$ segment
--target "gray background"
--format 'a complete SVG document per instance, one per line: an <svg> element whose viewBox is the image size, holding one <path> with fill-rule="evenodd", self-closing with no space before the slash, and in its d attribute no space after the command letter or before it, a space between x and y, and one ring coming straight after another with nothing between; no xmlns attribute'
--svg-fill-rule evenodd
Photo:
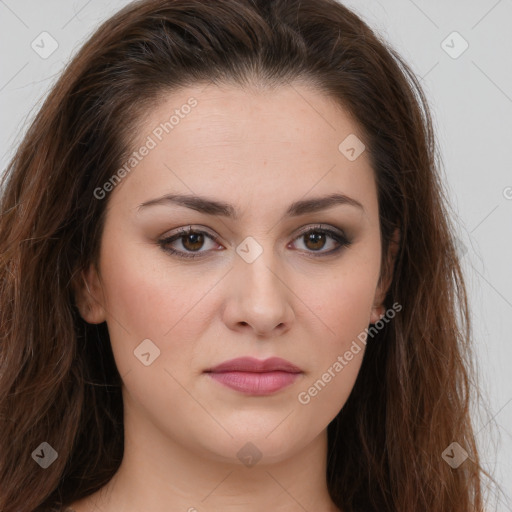
<svg viewBox="0 0 512 512"><path fill-rule="evenodd" d="M474 423L485 467L492 472L502 487L502 493L490 490L494 497L488 510L512 510L512 336L512 242L512 122L512 0L447 1L407 0L351 0L345 2L397 49L420 78L430 104L443 162L443 172L453 208L471 298L474 332L482 390L489 411L475 410ZM3 116L0 131L0 163L3 170L45 95L58 76L63 66L102 21L128 2L121 0L100 1L96 0L0 0L0 110ZM46 56L54 43L46 36L39 36L45 30L59 45L51 55ZM32 48L32 44L43 54L44 58Z"/></svg>

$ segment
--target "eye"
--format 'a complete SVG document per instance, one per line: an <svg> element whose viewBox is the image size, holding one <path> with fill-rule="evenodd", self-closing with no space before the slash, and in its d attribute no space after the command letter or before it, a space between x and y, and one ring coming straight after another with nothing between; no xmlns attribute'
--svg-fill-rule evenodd
<svg viewBox="0 0 512 512"><path fill-rule="evenodd" d="M210 251L200 251L206 241L218 242L216 237L203 230L194 229L190 226L186 228L181 228L174 234L158 241L158 245L166 252L184 259L191 259L201 257ZM308 253L314 257L329 256L350 245L351 243L341 231L325 228L320 225L316 225L302 231L294 240L298 240L302 239ZM324 247L330 238L331 243L335 242L335 247L329 251L321 251ZM180 243L183 249L178 249L171 247L176 242Z"/></svg>
<svg viewBox="0 0 512 512"><path fill-rule="evenodd" d="M302 240L307 252L320 254L310 254L315 257L319 257L331 255L338 252L344 247L348 247L351 243L341 231L325 228L320 225L316 225L303 230L295 240ZM329 251L324 251L320 252L325 246L328 239L335 243L335 247Z"/></svg>
<svg viewBox="0 0 512 512"><path fill-rule="evenodd" d="M216 241L215 237L204 231L200 230L195 230L190 226L187 228L180 228L177 233L169 237L159 240L158 244L164 251L182 258L187 259L202 257L206 251L198 251L203 245L205 240L208 239L212 241ZM177 241L179 242L186 251L173 249L170 245Z"/></svg>

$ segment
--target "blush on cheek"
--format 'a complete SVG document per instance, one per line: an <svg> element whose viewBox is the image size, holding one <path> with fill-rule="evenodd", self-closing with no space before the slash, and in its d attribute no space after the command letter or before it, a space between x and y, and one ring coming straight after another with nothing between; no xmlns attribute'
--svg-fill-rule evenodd
<svg viewBox="0 0 512 512"><path fill-rule="evenodd" d="M375 289L373 283L365 283L365 279L361 279L360 283L353 280L329 289L326 293L322 292L322 300L318 299L315 304L314 298L308 296L308 305L329 329L326 332L326 337L333 340L338 345L350 344L351 340L356 337L369 325L371 310L374 299Z"/></svg>

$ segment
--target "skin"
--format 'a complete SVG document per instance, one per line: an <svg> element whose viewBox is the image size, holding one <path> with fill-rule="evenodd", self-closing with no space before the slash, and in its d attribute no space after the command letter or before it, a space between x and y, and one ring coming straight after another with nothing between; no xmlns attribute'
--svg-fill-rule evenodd
<svg viewBox="0 0 512 512"><path fill-rule="evenodd" d="M352 162L337 147L351 133L363 139L357 124L333 100L311 87L298 83L269 90L265 88L203 85L172 92L140 121L138 149L161 122L193 96L198 103L107 197L108 207L98 269L90 266L77 293L82 317L90 323L107 322L114 356L123 382L125 449L122 465L112 480L98 492L71 505L77 511L241 511L337 511L326 486L327 427L348 399L362 362L364 348L306 405L298 402L298 393L306 391L348 350L359 334L385 312L381 304L392 276L380 278L381 244L376 183L366 150ZM208 368L238 356L283 357L304 371L293 384L269 396L248 396L219 384L202 372ZM138 209L140 204L168 193L194 194L228 202L241 212L238 220L203 214L183 206L164 204ZM346 204L288 219L281 218L293 201L339 192L360 202L364 210ZM178 238L171 247L184 252L200 251L203 256L189 261L166 253L158 244L158 240L190 225L217 237L217 242L205 237L203 243ZM318 224L343 231L352 243L335 254L315 258L340 246L327 235L323 244L298 233L300 228ZM161 354L147 367L133 353L143 339L151 339ZM235 250L250 235L264 252L249 264ZM252 468L243 464L236 454L249 442L256 446L262 457Z"/></svg>

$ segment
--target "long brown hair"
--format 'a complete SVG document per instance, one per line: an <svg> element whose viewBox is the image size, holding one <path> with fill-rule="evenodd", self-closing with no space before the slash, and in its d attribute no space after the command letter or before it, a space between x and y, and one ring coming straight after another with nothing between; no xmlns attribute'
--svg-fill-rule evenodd
<svg viewBox="0 0 512 512"><path fill-rule="evenodd" d="M401 237L385 306L399 302L403 310L368 342L362 366L348 402L329 425L327 481L332 500L344 511L459 512L482 511L482 471L469 415L473 371L470 322L467 297L442 182L429 109L419 82L401 57L352 12L334 0L149 0L132 3L104 23L67 66L31 125L2 178L0 230L0 511L9 512L52 510L89 495L107 483L119 467L123 454L123 410L120 378L115 365L105 324L91 325L83 321L76 307L72 282L97 257L108 198L99 201L94 194L121 166L130 150L137 120L169 90L201 82L248 84L257 80L274 86L302 79L338 101L360 124L377 182L382 240L383 269L393 230L399 228ZM44 470L35 463L31 454L45 441L59 453L54 463ZM470 455L459 468L450 467L441 453L455 441Z"/></svg>

